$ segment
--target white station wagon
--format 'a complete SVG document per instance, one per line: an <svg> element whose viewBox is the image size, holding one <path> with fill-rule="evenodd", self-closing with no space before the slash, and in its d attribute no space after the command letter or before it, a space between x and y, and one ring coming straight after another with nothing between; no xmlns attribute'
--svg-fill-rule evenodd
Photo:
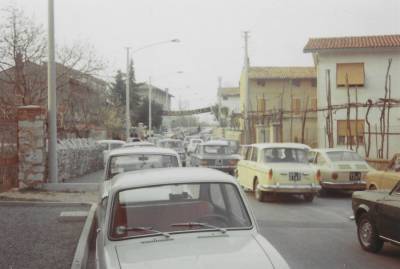
<svg viewBox="0 0 400 269"><path fill-rule="evenodd" d="M263 144L258 144L248 145L244 148L246 152L244 158L239 161L237 168L237 177L240 185L247 189L253 190L257 200L262 201L266 200L271 201L277 193L284 194L301 194L307 202L311 202L320 188L314 169L308 162L307 156L310 148L307 145L295 143L267 143Z"/></svg>
<svg viewBox="0 0 400 269"><path fill-rule="evenodd" d="M330 148L326 149L312 149L309 153L309 160L314 166L320 175L321 193L331 190L354 191L361 191L366 189L366 183L365 179L368 172L374 170L357 152L345 149L337 149Z"/></svg>
<svg viewBox="0 0 400 269"><path fill-rule="evenodd" d="M99 269L132 268L143 269L148 268L181 269L195 268L200 269L222 268L237 269L288 269L289 267L277 250L258 232L256 221L246 201L245 196L233 177L217 170L205 168L169 168L165 169L152 169L121 174L112 179L113 183L109 193L102 201L99 208L99 227L96 242L96 262Z"/></svg>

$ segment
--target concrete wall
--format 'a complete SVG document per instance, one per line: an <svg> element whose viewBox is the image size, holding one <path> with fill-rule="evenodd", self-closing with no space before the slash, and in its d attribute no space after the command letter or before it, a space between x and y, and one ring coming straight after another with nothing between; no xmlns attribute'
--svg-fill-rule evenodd
<svg viewBox="0 0 400 269"><path fill-rule="evenodd" d="M326 70L330 69L332 104L343 104L347 103L347 89L344 87L336 87L336 63L364 63L365 79L365 85L362 87L358 87L358 102L363 103L370 99L374 102L384 97L385 76L389 58L392 58L391 77L392 98L400 99L400 58L400 50L387 50L356 49L352 50L338 50L334 52L321 52L315 57L315 61L317 69L317 85L318 107L327 107L326 94ZM325 133L325 120L324 115L321 111L318 115L318 141L319 147L327 147L328 145ZM337 145L337 120L346 120L346 108L335 112L333 115L334 119L333 134L335 147L346 147L343 145ZM400 121L398 115L400 115L400 108L391 108L391 115L390 132L400 132ZM399 135L391 135L389 142L389 159L395 153L400 151ZM375 131L375 125L379 131L379 122L380 112L378 108L372 108L369 115L372 131ZM377 154L375 135L371 136L372 143L371 147L370 158L375 158ZM359 108L359 119L365 119L366 108ZM355 102L355 90L351 87L351 102ZM364 156L366 151L363 146L359 146L359 153ZM351 119L355 119L355 109L351 109ZM380 143L380 138L378 137L378 146Z"/></svg>

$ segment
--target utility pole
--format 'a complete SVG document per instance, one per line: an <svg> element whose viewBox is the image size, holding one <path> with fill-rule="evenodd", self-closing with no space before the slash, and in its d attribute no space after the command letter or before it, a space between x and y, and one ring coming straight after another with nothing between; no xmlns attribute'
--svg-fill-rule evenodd
<svg viewBox="0 0 400 269"><path fill-rule="evenodd" d="M126 79L126 139L127 141L130 136L131 123L130 118L130 72L130 48L128 47L126 47L127 59L127 63L126 74L127 72Z"/></svg>
<svg viewBox="0 0 400 269"><path fill-rule="evenodd" d="M152 92L151 77L149 77L148 89L149 91L148 95L149 107L149 125L148 127L149 133L150 136L152 132Z"/></svg>
<svg viewBox="0 0 400 269"><path fill-rule="evenodd" d="M249 111L249 81L248 77L249 67L248 46L249 31L245 31L244 34L244 39L245 45L244 50L245 48L244 61L244 66L243 70L244 74L243 76L245 91L244 113L244 143L249 145L250 141L250 130L248 113Z"/></svg>
<svg viewBox="0 0 400 269"><path fill-rule="evenodd" d="M56 76L55 53L55 45L54 22L54 0L49 0L48 3L48 109L49 129L48 152L49 177L49 181L53 183L58 183L58 173L57 150L57 117L56 94Z"/></svg>
<svg viewBox="0 0 400 269"><path fill-rule="evenodd" d="M222 77L218 77L218 86L219 84L218 89L218 114L219 124L221 128L222 126L222 120L221 116L222 116L221 110L222 102L221 98L222 100Z"/></svg>

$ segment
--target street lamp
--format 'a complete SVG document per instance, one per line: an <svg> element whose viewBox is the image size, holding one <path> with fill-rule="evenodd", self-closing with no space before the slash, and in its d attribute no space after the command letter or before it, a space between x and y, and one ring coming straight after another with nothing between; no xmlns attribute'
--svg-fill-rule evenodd
<svg viewBox="0 0 400 269"><path fill-rule="evenodd" d="M127 53L127 67L126 74L127 72L126 81L126 120L125 118L126 124L126 139L127 141L130 136L130 130L131 126L130 115L130 71L131 73L130 66L130 47L126 47ZM181 41L180 40L176 38L174 39L166 40L158 42L148 44L144 46L138 48L132 51L132 55L142 50L156 46L168 43L178 43ZM149 92L149 94L149 103L151 99L151 96Z"/></svg>

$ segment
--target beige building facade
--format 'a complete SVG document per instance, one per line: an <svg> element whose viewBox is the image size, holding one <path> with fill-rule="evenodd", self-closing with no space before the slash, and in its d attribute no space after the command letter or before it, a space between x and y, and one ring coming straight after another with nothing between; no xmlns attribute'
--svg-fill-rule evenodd
<svg viewBox="0 0 400 269"><path fill-rule="evenodd" d="M245 80L246 76L242 73L240 84L240 111L243 116L246 100L246 82L248 82L249 100L248 118L249 124L249 139L250 143L274 142L303 142L311 146L317 146L318 137L315 131L317 124L317 116L315 112L309 111L317 109L316 80L315 67L250 67L248 71L248 81ZM240 125L241 129L245 130L244 117L242 117ZM309 112L304 113L305 109Z"/></svg>

